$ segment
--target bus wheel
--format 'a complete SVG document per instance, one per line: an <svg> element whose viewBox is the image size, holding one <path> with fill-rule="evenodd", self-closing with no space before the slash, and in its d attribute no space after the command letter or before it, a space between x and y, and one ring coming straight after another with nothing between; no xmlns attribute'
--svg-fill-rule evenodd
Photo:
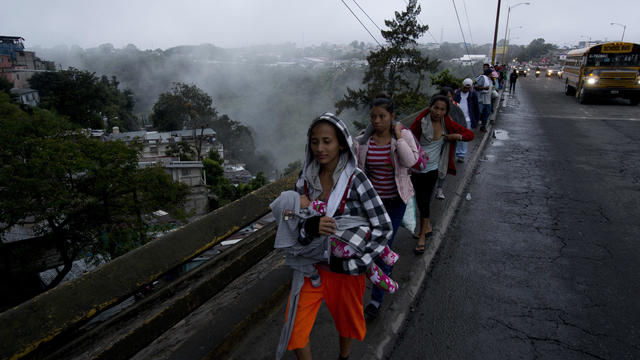
<svg viewBox="0 0 640 360"><path fill-rule="evenodd" d="M579 95L578 100L580 104L585 104L588 102L588 98L584 89L584 87L581 87Z"/></svg>
<svg viewBox="0 0 640 360"><path fill-rule="evenodd" d="M576 95L575 94L575 89L570 86L569 87L568 80L565 83L565 89L564 91L565 95L570 96Z"/></svg>

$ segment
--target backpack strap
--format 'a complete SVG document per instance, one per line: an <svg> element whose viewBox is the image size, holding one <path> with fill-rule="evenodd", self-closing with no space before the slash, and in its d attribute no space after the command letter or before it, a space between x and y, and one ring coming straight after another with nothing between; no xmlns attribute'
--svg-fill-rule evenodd
<svg viewBox="0 0 640 360"><path fill-rule="evenodd" d="M350 189L350 185L355 174L355 171L350 177L348 182L344 193L343 194L340 204L339 210L339 214L343 214L345 209L346 201Z"/></svg>

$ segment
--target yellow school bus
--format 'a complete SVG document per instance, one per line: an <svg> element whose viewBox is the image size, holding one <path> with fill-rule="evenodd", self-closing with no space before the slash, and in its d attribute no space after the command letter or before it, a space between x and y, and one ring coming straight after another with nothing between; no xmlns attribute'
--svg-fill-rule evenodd
<svg viewBox="0 0 640 360"><path fill-rule="evenodd" d="M629 99L632 105L637 105L640 101L640 45L634 43L620 42L612 42L596 45L581 49L572 50L567 53L564 67L565 87L565 95L576 96L581 104L591 100L618 97Z"/></svg>

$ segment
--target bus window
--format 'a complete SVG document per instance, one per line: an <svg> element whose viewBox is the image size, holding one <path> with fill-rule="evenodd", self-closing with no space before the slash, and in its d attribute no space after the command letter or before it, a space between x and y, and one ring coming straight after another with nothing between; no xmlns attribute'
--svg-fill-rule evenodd
<svg viewBox="0 0 640 360"><path fill-rule="evenodd" d="M586 64L588 66L640 66L640 61L639 54L589 54Z"/></svg>

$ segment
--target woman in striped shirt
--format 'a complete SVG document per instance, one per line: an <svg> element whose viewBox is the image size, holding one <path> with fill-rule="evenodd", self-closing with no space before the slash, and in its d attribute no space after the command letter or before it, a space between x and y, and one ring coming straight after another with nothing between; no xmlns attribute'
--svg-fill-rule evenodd
<svg viewBox="0 0 640 360"><path fill-rule="evenodd" d="M395 118L394 105L393 101L382 93L372 103L370 107L370 117L371 125L364 134L357 137L355 143L358 167L364 170L382 201L391 219L393 230L392 236L387 245L391 248L405 211L407 202L414 193L409 175L410 169L419 159L419 155L415 140L411 132L399 123L394 123ZM365 309L365 315L371 319L376 317L385 292L375 286L372 290L371 300ZM388 276L391 272L392 266L387 265L379 259L375 259L376 263Z"/></svg>

